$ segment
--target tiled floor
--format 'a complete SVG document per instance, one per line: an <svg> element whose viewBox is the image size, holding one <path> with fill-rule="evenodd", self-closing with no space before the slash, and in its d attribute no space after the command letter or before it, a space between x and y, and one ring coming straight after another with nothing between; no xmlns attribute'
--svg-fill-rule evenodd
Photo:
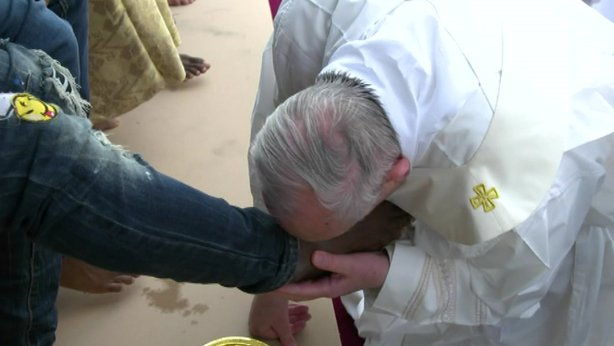
<svg viewBox="0 0 614 346"><path fill-rule="evenodd" d="M246 162L246 155L249 138L249 121L259 75L260 53L272 29L266 0L197 0L193 5L173 9L183 41L180 51L206 58L213 66L206 75L188 82L179 89L165 91L137 109L122 117L120 127L110 133L111 140L143 155L146 160L162 171L210 194L222 197L236 205L248 207L251 203ZM57 335L57 345L77 346L140 345L169 345L198 346L218 337L233 335L247 335L247 318L251 297L237 290L210 285L178 284L172 281L141 277L137 283L120 294L97 296L65 290L61 290L58 302L60 323ZM307 328L298 338L299 345L335 346L339 344L332 308L328 299L309 302L313 318Z"/></svg>

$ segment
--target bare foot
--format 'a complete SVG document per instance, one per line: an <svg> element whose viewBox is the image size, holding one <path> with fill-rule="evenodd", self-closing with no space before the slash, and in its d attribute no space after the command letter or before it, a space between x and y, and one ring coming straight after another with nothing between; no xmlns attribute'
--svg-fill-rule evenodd
<svg viewBox="0 0 614 346"><path fill-rule="evenodd" d="M387 245L401 236L402 232L410 223L412 219L410 215L395 205L385 200L375 208L371 213L345 233L333 239L322 242L315 243L301 242L300 253L299 252L300 259L294 276L293 281L299 281L304 279L318 277L324 273L316 270L310 263L311 253L315 250L322 250L336 254L342 254L367 251L378 251L383 249Z"/></svg>
<svg viewBox="0 0 614 346"><path fill-rule="evenodd" d="M119 118L112 118L110 119L106 119L100 120L95 122L92 127L97 130L102 131L107 131L115 128L119 126Z"/></svg>
<svg viewBox="0 0 614 346"><path fill-rule="evenodd" d="M397 206L390 202L384 201L377 206L373 211L362 220L355 225L347 232L329 241L324 243L321 249L329 252L342 254L360 251L377 251L382 249L387 245L400 237L404 228L410 224L411 220L411 216L406 212Z"/></svg>
<svg viewBox="0 0 614 346"><path fill-rule="evenodd" d="M184 67L186 74L186 80L190 79L205 73L210 67L210 64L203 59L198 57L194 57L184 54L180 54L180 58Z"/></svg>
<svg viewBox="0 0 614 346"><path fill-rule="evenodd" d="M101 269L88 264L80 260L68 257L64 257L61 268L60 285L63 287L89 293L95 293L99 294L104 293L120 292L125 285L130 285L134 282L135 276L122 274Z"/></svg>
<svg viewBox="0 0 614 346"><path fill-rule="evenodd" d="M168 4L171 6L178 6L187 5L192 3L196 0L168 0Z"/></svg>

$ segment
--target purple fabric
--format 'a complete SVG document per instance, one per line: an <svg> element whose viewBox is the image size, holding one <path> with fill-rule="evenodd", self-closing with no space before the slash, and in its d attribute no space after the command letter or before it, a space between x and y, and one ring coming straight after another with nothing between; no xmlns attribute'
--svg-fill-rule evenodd
<svg viewBox="0 0 614 346"><path fill-rule="evenodd" d="M337 297L332 299L338 329L342 346L363 346L365 341L364 339L359 336L352 317L348 314L341 302L340 298Z"/></svg>
<svg viewBox="0 0 614 346"><path fill-rule="evenodd" d="M282 1L283 0L269 0L269 3L272 17L274 18L280 5Z"/></svg>

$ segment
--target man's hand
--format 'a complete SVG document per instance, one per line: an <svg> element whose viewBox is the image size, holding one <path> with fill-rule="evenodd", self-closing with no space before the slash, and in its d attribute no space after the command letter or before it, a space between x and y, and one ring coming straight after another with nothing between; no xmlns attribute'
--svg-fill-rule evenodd
<svg viewBox="0 0 614 346"><path fill-rule="evenodd" d="M335 297L362 289L378 288L382 286L386 278L390 265L388 257L384 252L375 252L357 253L346 255L336 255L321 251L316 251L313 255L312 262L315 267L325 271L331 272L331 275L314 280L290 284L286 285L275 291L289 299L297 301L308 300L323 297Z"/></svg>
<svg viewBox="0 0 614 346"><path fill-rule="evenodd" d="M295 346L296 342L293 335L303 330L311 317L307 306L295 304L289 304L287 299L274 293L268 293L255 296L252 303L249 319L249 329L251 334L256 337L264 339L279 339L282 346Z"/></svg>

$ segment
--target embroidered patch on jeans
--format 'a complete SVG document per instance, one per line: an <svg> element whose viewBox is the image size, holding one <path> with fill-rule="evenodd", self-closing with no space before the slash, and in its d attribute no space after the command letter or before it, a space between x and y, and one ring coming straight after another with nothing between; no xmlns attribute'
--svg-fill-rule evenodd
<svg viewBox="0 0 614 346"><path fill-rule="evenodd" d="M57 106L43 101L32 95L25 93L14 94L11 100L13 111L17 117L26 121L33 122L48 121L56 117L58 110Z"/></svg>

